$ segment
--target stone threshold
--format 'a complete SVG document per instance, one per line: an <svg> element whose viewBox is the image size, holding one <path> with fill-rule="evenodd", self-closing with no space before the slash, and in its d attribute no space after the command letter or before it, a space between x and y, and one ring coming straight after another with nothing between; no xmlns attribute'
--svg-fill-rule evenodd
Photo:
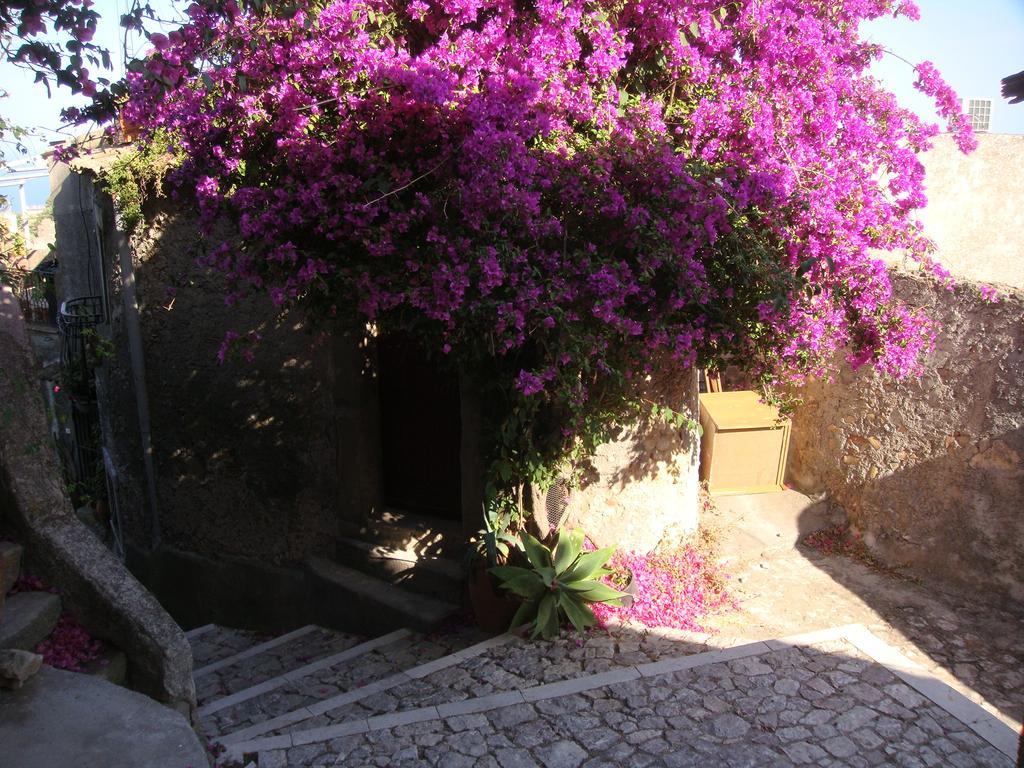
<svg viewBox="0 0 1024 768"><path fill-rule="evenodd" d="M198 716L203 717L246 701L287 684L301 679L311 674L343 662L348 661L384 646L400 641L412 634L409 630L401 629L352 647L267 680L258 684L221 698L212 701L197 709Z"/></svg>
<svg viewBox="0 0 1024 768"><path fill-rule="evenodd" d="M450 718L521 704L562 697L645 677L655 677L723 662L758 656L793 647L805 647L833 641L846 641L972 730L994 747L1012 759L1017 755L1017 733L1013 728L949 686L927 670L873 634L864 625L854 624L820 630L772 640L761 641L633 666L625 666L602 673L455 702L351 720L339 724L263 738L226 742L227 757L240 760L244 755L269 750L283 749L420 722Z"/></svg>
<svg viewBox="0 0 1024 768"><path fill-rule="evenodd" d="M252 739L277 729L290 726L395 687L459 664L463 661L477 656L492 648L506 644L515 638L514 634L506 633L399 673L323 700L311 705L299 708L270 719L214 739L231 749L234 744L249 744ZM391 634L365 644L386 645L407 634L409 630L399 630ZM296 677L298 670L266 682L281 681L272 687L277 687ZM248 690L259 689L254 696L273 688L262 688L267 682ZM200 709L200 715L205 713Z"/></svg>

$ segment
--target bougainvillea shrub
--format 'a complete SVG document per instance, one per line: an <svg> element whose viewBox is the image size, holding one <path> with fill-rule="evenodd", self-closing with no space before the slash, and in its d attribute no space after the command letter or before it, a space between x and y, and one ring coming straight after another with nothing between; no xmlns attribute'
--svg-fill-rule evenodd
<svg viewBox="0 0 1024 768"><path fill-rule="evenodd" d="M860 23L887 14L917 15L911 1L873 0L350 0L307 4L275 16L273 4L202 1L189 7L190 24L168 35L152 35L153 54L132 66L125 116L151 138L170 142L181 161L169 178L172 190L197 206L203 223L234 222L233 235L211 241L203 259L234 278L229 302L254 291L347 327L409 332L440 359L493 384L506 406L494 423L493 478L534 478L543 467L589 449L641 406L629 393L655 366L738 363L772 381L824 374L839 349L854 366L869 363L894 376L915 372L933 337L926 317L894 300L885 268L872 251L899 251L930 265L929 244L914 216L925 202L920 154L938 130L899 106L867 69L884 51L859 37ZM965 152L974 142L954 95L927 61L916 67L918 88L931 95ZM252 340L228 328L228 343Z"/></svg>

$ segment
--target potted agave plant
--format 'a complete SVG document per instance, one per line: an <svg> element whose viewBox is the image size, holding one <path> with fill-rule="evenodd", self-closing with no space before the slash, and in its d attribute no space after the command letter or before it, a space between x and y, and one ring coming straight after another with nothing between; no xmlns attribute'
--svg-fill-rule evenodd
<svg viewBox="0 0 1024 768"><path fill-rule="evenodd" d="M597 623L589 604L603 602L619 604L628 595L603 581L614 572L605 566L616 548L610 547L588 552L583 549L584 533L577 531L559 531L553 546L549 547L525 531L521 533L522 549L529 567L502 564L491 569L505 591L523 600L510 623L513 629L527 624L532 627L532 637L554 638L565 618L580 632Z"/></svg>
<svg viewBox="0 0 1024 768"><path fill-rule="evenodd" d="M469 596L477 624L484 632L497 633L505 631L518 607L518 602L497 590L490 572L493 568L507 563L520 544L514 533L518 519L513 508L497 499L484 506L484 526L474 539L470 548L469 581Z"/></svg>

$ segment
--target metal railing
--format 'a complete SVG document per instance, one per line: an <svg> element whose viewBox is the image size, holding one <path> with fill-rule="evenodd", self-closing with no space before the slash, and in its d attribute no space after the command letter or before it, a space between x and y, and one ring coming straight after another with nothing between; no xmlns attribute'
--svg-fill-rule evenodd
<svg viewBox="0 0 1024 768"><path fill-rule="evenodd" d="M34 270L27 270L7 268L0 268L0 282L10 287L18 301L26 322L53 326L57 323L56 294L54 279L55 264L47 263Z"/></svg>

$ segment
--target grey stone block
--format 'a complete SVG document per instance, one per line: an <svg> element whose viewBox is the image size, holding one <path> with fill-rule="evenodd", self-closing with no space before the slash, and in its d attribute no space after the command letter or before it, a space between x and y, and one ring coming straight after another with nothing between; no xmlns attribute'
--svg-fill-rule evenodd
<svg viewBox="0 0 1024 768"><path fill-rule="evenodd" d="M42 656L28 651L15 649L0 650L0 688L7 689L14 689L19 688L29 679L39 671L43 660Z"/></svg>
<svg viewBox="0 0 1024 768"><path fill-rule="evenodd" d="M0 542L0 578L0 593L6 594L13 586L19 576L23 550L21 546L14 542Z"/></svg>
<svg viewBox="0 0 1024 768"><path fill-rule="evenodd" d="M0 696L0 744L4 745L4 763L21 768L52 768L56 766L79 766L83 768L165 768L169 766L204 766L208 764L203 748L185 718L172 710L142 695L87 676L45 667L22 688Z"/></svg>
<svg viewBox="0 0 1024 768"><path fill-rule="evenodd" d="M49 592L20 592L7 599L5 612L0 624L0 648L9 648L31 650L51 633L60 617L61 609L60 598Z"/></svg>

